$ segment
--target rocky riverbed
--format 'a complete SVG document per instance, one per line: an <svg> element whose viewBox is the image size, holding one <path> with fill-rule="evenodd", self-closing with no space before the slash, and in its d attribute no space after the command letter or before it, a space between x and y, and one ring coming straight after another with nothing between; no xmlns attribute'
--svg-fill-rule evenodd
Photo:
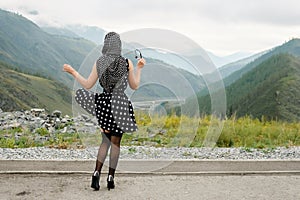
<svg viewBox="0 0 300 200"><path fill-rule="evenodd" d="M23 128L27 128L34 133L37 129L41 128L45 128L51 133L59 130L61 132L67 132L74 133L75 131L90 132L94 132L98 128L97 121L95 117L91 117L83 114L76 117L71 117L67 115L63 116L61 111L57 110L53 111L51 114L47 114L44 109L34 109L23 111L7 112L3 112L0 108L0 130L11 129Z"/></svg>

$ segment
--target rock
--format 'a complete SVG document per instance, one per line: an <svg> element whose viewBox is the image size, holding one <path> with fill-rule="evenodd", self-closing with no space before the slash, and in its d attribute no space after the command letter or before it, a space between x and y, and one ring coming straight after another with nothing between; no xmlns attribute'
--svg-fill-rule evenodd
<svg viewBox="0 0 300 200"><path fill-rule="evenodd" d="M10 129L14 129L22 127L21 126L21 124L16 122L13 123L8 126L9 128Z"/></svg>
<svg viewBox="0 0 300 200"><path fill-rule="evenodd" d="M83 119L84 120L87 122L91 121L90 117L87 115L83 114L81 115Z"/></svg>
<svg viewBox="0 0 300 200"><path fill-rule="evenodd" d="M69 132L67 133L69 133L71 134L76 133L76 131L72 129L67 131Z"/></svg>
<svg viewBox="0 0 300 200"><path fill-rule="evenodd" d="M15 113L14 111L14 116L19 119L25 119L26 116L25 116L24 112L16 111Z"/></svg>
<svg viewBox="0 0 300 200"><path fill-rule="evenodd" d="M156 133L151 133L153 134L149 134L149 138L154 138L156 135Z"/></svg>
<svg viewBox="0 0 300 200"><path fill-rule="evenodd" d="M0 113L2 113L3 112L1 108L0 109Z"/></svg>
<svg viewBox="0 0 300 200"><path fill-rule="evenodd" d="M45 109L42 109L34 108L30 110L31 114L37 117L38 116L42 113L46 112L45 111Z"/></svg>
<svg viewBox="0 0 300 200"><path fill-rule="evenodd" d="M26 110L24 113L26 115L31 115L31 111Z"/></svg>
<svg viewBox="0 0 300 200"><path fill-rule="evenodd" d="M88 127L91 127L95 125L92 123L85 123L84 125Z"/></svg>
<svg viewBox="0 0 300 200"><path fill-rule="evenodd" d="M4 114L3 118L5 119L3 120L10 121L15 119L15 117L12 113L8 112L5 112L1 114Z"/></svg>
<svg viewBox="0 0 300 200"><path fill-rule="evenodd" d="M55 131L55 127L49 127L48 130L50 134L54 133Z"/></svg>
<svg viewBox="0 0 300 200"><path fill-rule="evenodd" d="M26 126L29 130L30 132L34 132L35 129L39 127L33 122L30 122L26 124Z"/></svg>
<svg viewBox="0 0 300 200"><path fill-rule="evenodd" d="M64 118L62 118L61 121L61 123L67 123L68 121L68 119Z"/></svg>
<svg viewBox="0 0 300 200"><path fill-rule="evenodd" d="M164 129L161 129L159 132L160 135L164 135L168 132Z"/></svg>
<svg viewBox="0 0 300 200"><path fill-rule="evenodd" d="M49 139L49 137L47 136L37 136L35 139L35 141L42 142L50 140Z"/></svg>
<svg viewBox="0 0 300 200"><path fill-rule="evenodd" d="M72 117L65 115L62 119L62 112L58 110L53 111L51 115L45 112L45 109L33 108L34 109L24 111L6 112L0 112L0 130L18 129L19 128L35 133L35 131L41 128L45 128L50 133L74 133L78 132L85 133L97 133L99 128L97 119L88 115L80 115L76 117ZM71 121L73 123L67 123Z"/></svg>
<svg viewBox="0 0 300 200"><path fill-rule="evenodd" d="M39 117L45 120L49 117L44 113L42 113L42 115L41 113Z"/></svg>
<svg viewBox="0 0 300 200"><path fill-rule="evenodd" d="M90 121L96 126L98 126L98 121L96 117L95 117Z"/></svg>
<svg viewBox="0 0 300 200"><path fill-rule="evenodd" d="M53 124L49 123L44 123L44 127L49 130L49 128L55 126Z"/></svg>
<svg viewBox="0 0 300 200"><path fill-rule="evenodd" d="M58 118L60 118L62 114L62 112L58 110L56 110L52 112L52 116L54 116Z"/></svg>
<svg viewBox="0 0 300 200"><path fill-rule="evenodd" d="M59 133L66 133L67 131L67 127L65 127L59 131L61 132Z"/></svg>
<svg viewBox="0 0 300 200"><path fill-rule="evenodd" d="M75 123L79 123L79 122L83 121L83 117L79 115L79 116L73 118L73 120Z"/></svg>
<svg viewBox="0 0 300 200"><path fill-rule="evenodd" d="M61 120L58 118L56 118L54 125L55 129L60 129L61 127Z"/></svg>

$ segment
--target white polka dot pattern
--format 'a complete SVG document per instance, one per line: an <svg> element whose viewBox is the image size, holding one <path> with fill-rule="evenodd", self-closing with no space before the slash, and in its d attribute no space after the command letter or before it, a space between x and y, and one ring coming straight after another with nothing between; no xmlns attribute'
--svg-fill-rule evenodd
<svg viewBox="0 0 300 200"><path fill-rule="evenodd" d="M115 132L119 134L123 134L125 132L133 132L137 130L136 122L132 104L124 92L118 91L111 93L104 92L100 94L96 93L92 93L84 89L80 89L76 91L75 98L78 104L88 112L96 116L99 124L101 128Z"/></svg>

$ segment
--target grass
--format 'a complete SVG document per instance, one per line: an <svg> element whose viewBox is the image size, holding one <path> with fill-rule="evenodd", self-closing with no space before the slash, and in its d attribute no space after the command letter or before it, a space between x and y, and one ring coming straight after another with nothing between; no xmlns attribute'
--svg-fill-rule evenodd
<svg viewBox="0 0 300 200"><path fill-rule="evenodd" d="M65 114L71 114L72 112L70 101L71 101L71 93L69 89L65 86L59 82L23 73L13 70L13 66L7 65L1 62L0 63L0 72L2 75L0 78L0 88L1 92L0 100L2 104L2 109L7 111L16 110L27 110L31 108L45 108L49 113L57 109L61 111Z"/></svg>
<svg viewBox="0 0 300 200"><path fill-rule="evenodd" d="M225 121L224 128L220 137L217 143L218 146L231 147L240 147L265 148L272 148L280 146L287 146L285 147L294 146L300 146L300 123L298 122L291 123L275 121L267 121L255 119L251 119L250 117L244 117L237 119L232 119Z"/></svg>
<svg viewBox="0 0 300 200"><path fill-rule="evenodd" d="M46 146L46 147L63 149L72 148L83 148L82 142L82 138L81 140L79 133L49 133L47 129L43 128L39 128L34 134L27 129L22 130L21 132L19 128L18 129L4 130L0 131L0 148L20 148L39 147Z"/></svg>
<svg viewBox="0 0 300 200"><path fill-rule="evenodd" d="M174 114L167 116L161 116L155 115L150 117L143 112L137 112L136 117L139 131L129 134L124 134L122 140L122 145L131 146L138 146L143 145L159 147L203 147L203 142L212 123L217 121L210 116L204 116L200 118L190 118L186 116L178 116ZM224 121L222 132L216 140L216 147L243 147L247 150L252 148L267 149L271 149L277 147L281 147L300 146L300 122L267 121L264 119L253 119L248 116L240 118L233 117ZM94 133L58 133L49 133L47 129L39 128L33 135L28 129L16 128L18 129L4 130L0 131L0 148L20 148L44 146L55 148L82 148L90 146L98 146L101 141L100 132ZM36 140L42 136L43 140ZM131 152L135 151L134 147Z"/></svg>

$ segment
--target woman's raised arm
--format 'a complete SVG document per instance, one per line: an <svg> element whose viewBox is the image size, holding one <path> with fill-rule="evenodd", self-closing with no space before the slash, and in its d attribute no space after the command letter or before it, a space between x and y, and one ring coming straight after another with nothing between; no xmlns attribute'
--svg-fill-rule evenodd
<svg viewBox="0 0 300 200"><path fill-rule="evenodd" d="M146 62L143 58L142 58L138 60L137 67L136 71L134 73L134 69L132 61L128 59L129 67L128 81L129 83L130 88L134 90L138 89L140 82L141 70L144 66Z"/></svg>
<svg viewBox="0 0 300 200"><path fill-rule="evenodd" d="M89 79L86 79L79 74L72 66L68 64L64 64L63 69L63 71L70 73L85 89L91 89L95 84L98 78L97 69L95 63L90 74L88 78Z"/></svg>

